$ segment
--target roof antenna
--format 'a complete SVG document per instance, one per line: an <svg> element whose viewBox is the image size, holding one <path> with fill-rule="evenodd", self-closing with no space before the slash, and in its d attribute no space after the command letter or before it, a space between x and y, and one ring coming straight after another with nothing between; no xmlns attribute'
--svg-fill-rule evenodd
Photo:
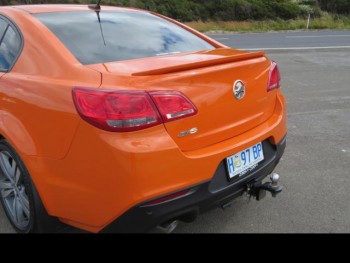
<svg viewBox="0 0 350 263"><path fill-rule="evenodd" d="M92 4L88 5L88 7L89 9L100 10L101 8L100 4L101 0L98 0L96 4Z"/></svg>
<svg viewBox="0 0 350 263"><path fill-rule="evenodd" d="M96 13L98 20L100 28L101 35L105 46L106 46L106 44L103 32L100 16L101 7L100 4L101 0L97 0L99 1L95 4L91 4L87 7L90 9L94 10Z"/></svg>

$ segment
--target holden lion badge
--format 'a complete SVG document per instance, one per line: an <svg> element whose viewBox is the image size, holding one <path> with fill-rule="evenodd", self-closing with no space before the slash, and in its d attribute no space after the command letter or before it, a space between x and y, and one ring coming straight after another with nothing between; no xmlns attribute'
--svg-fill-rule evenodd
<svg viewBox="0 0 350 263"><path fill-rule="evenodd" d="M244 84L241 80L237 80L234 84L233 88L233 92L236 99L239 100L243 99L245 95L246 92Z"/></svg>

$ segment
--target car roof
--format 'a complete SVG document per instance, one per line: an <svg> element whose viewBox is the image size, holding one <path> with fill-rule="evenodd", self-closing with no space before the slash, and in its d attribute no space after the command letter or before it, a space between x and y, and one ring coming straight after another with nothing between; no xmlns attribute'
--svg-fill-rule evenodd
<svg viewBox="0 0 350 263"><path fill-rule="evenodd" d="M44 4L42 5L19 5L11 6L12 8L19 9L28 13L33 14L46 13L59 12L63 12L84 11L89 11L88 5L80 5L58 4ZM101 10L106 10L125 11L129 10L140 11L146 11L141 9L133 8L126 8L110 6L101 6Z"/></svg>

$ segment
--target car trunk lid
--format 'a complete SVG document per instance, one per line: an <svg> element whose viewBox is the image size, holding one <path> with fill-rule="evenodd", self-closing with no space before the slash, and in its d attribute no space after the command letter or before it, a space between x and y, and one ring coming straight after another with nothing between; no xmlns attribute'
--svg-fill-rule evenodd
<svg viewBox="0 0 350 263"><path fill-rule="evenodd" d="M167 131L183 152L195 150L229 139L255 127L262 123L272 115L275 105L276 91L267 92L268 77L271 63L262 52L249 53L232 49L220 48L212 51L173 55L139 60L134 60L103 64L106 72L103 79L103 87L150 90L174 90L182 93L191 100L198 110L196 115L170 122L164 124ZM234 85L237 81L241 81L245 89L245 94L243 98L237 99L234 94Z"/></svg>

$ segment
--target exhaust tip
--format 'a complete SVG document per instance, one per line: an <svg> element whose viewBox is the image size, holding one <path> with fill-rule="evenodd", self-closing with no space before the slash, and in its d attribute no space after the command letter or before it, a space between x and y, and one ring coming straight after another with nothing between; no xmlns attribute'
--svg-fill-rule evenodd
<svg viewBox="0 0 350 263"><path fill-rule="evenodd" d="M172 221L165 223L161 225L158 225L156 228L157 232L162 233L170 234L171 233L176 229L179 223L179 221L177 220L173 220L175 221Z"/></svg>

